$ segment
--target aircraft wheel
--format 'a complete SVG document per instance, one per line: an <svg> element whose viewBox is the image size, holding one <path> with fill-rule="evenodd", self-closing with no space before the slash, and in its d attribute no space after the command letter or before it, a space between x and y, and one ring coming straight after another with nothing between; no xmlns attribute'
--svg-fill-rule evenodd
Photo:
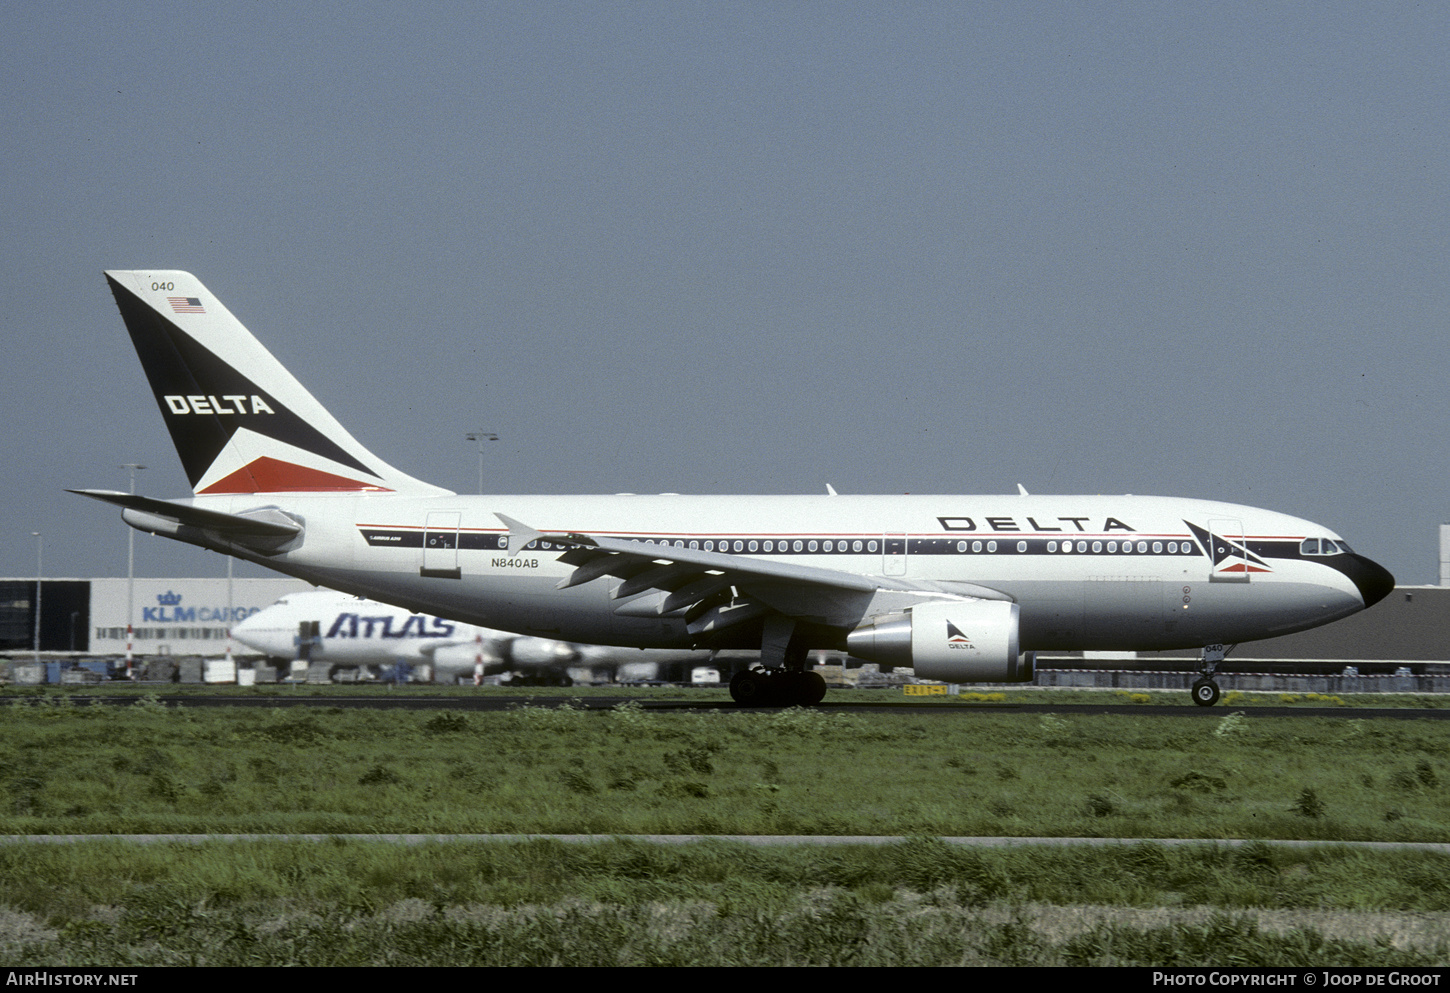
<svg viewBox="0 0 1450 993"><path fill-rule="evenodd" d="M760 706L766 704L771 695L769 678L763 671L743 670L731 678L730 691L733 701L742 706Z"/></svg>
<svg viewBox="0 0 1450 993"><path fill-rule="evenodd" d="M824 678L817 672L811 670L803 673L803 677L801 681L801 703L806 706L813 706L820 703L826 694L827 688Z"/></svg>
<svg viewBox="0 0 1450 993"><path fill-rule="evenodd" d="M1194 682L1191 689L1191 694L1195 704L1202 707L1211 707L1217 702L1220 696L1220 690L1216 683L1211 680L1201 679Z"/></svg>
<svg viewBox="0 0 1450 993"><path fill-rule="evenodd" d="M774 705L790 707L804 705L805 692L804 673L799 670L776 669L771 674L770 678L772 685L773 697L769 702Z"/></svg>

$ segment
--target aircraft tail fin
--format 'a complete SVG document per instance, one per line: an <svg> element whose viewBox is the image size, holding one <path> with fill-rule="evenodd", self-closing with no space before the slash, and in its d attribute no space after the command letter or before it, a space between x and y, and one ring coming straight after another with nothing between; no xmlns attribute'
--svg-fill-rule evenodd
<svg viewBox="0 0 1450 993"><path fill-rule="evenodd" d="M194 492L198 495L291 492L391 492L415 494L448 492L400 472L364 448L191 273L179 271L117 271L105 274Z"/></svg>

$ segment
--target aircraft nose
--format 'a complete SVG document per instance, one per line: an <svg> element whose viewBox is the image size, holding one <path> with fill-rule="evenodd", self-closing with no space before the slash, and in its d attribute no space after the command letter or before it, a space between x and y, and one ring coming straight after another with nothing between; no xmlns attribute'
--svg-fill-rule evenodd
<svg viewBox="0 0 1450 993"><path fill-rule="evenodd" d="M1372 560L1357 554L1350 554L1345 572L1354 583L1359 591L1366 607L1370 607L1384 598L1394 589L1395 579L1389 571Z"/></svg>
<svg viewBox="0 0 1450 993"><path fill-rule="evenodd" d="M231 625L231 633L235 636L245 634L249 634L255 631L259 628L259 624L255 619L260 612L254 613Z"/></svg>

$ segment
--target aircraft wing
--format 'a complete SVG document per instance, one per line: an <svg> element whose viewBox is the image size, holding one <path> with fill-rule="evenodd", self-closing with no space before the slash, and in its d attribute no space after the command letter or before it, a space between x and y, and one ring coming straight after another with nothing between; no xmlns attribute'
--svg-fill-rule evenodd
<svg viewBox="0 0 1450 993"><path fill-rule="evenodd" d="M479 640L470 638L461 640L455 639L441 640L426 642L415 646L417 651L422 657L431 659L437 651L466 646L471 647L479 647ZM484 640L481 644L485 649L491 649L494 640Z"/></svg>
<svg viewBox="0 0 1450 993"><path fill-rule="evenodd" d="M463 638L443 638L426 641L416 646L416 650L425 658L432 658L437 652L465 648L480 649L491 656L496 657L505 650L506 646L525 637L516 633L482 628L483 635Z"/></svg>
<svg viewBox="0 0 1450 993"><path fill-rule="evenodd" d="M609 576L623 581L612 591L617 613L662 615L683 610L690 634L706 633L775 612L803 621L834 626L853 626L872 602L886 592L898 603L947 598L1012 600L1001 591L966 583L920 583L896 577L873 576L740 555L586 534L540 532L502 514L495 514L509 529L510 555L515 555L533 541L544 540L567 549L558 559L575 570L557 585L560 590Z"/></svg>

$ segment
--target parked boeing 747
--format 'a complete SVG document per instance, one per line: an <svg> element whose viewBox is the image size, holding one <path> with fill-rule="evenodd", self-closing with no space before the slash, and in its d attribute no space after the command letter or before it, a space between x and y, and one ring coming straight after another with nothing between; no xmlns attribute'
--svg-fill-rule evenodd
<svg viewBox="0 0 1450 993"><path fill-rule="evenodd" d="M573 686L572 670L614 674L624 670L648 673L641 678L656 679L662 669L689 678L689 670L712 663L712 653L654 651L575 644L469 625L332 590L292 592L233 626L230 634L240 643L273 659L296 660L354 674L354 678L374 678L400 663L430 668L433 682L478 682L483 676L507 673L508 685Z"/></svg>
<svg viewBox="0 0 1450 993"><path fill-rule="evenodd" d="M1203 649L1193 700L1209 707L1220 695L1213 676L1229 645L1311 629L1362 610L1390 593L1394 577L1327 528L1293 516L1236 504L1171 497L994 495L964 496L463 496L417 480L389 465L358 443L193 275L179 271L111 271L106 276L192 486L189 499L163 500L111 491L73 491L121 506L123 519L133 527L232 555L314 583L462 622L558 640L644 648L759 649L761 664L732 678L731 693L740 704L818 702L826 686L805 663L811 649L832 649L891 666L911 666L919 678L959 682L1031 682L1034 651Z"/></svg>
<svg viewBox="0 0 1450 993"><path fill-rule="evenodd" d="M580 655L565 643L463 624L331 590L314 590L289 594L233 626L230 634L240 643L271 658L324 665L333 671L348 670L365 679L402 663L411 667L428 666L435 682L473 682L486 675L510 672L522 685L572 685L567 669Z"/></svg>

